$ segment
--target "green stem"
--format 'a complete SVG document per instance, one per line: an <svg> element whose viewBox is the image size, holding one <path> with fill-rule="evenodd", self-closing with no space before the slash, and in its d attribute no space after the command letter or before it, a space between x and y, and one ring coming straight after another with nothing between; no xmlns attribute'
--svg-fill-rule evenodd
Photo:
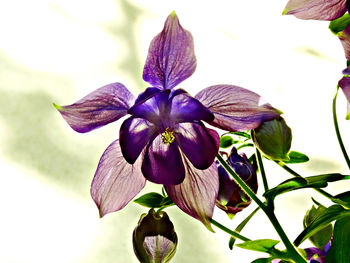
<svg viewBox="0 0 350 263"><path fill-rule="evenodd" d="M256 147L256 153L259 167L263 182L265 192L267 192L269 189L267 180L266 175L264 168L263 161L262 162L262 157L259 150Z"/></svg>
<svg viewBox="0 0 350 263"><path fill-rule="evenodd" d="M312 188L316 191L322 195L329 199L335 203L337 203L341 205L346 208L349 208L349 204L345 202L340 199L337 198L325 191L321 189L317 188ZM283 162L275 161L277 164L292 175L296 177L303 177L285 164Z"/></svg>
<svg viewBox="0 0 350 263"><path fill-rule="evenodd" d="M333 112L333 119L335 130L340 147L345 159L349 169L350 169L350 161L349 157L347 153L341 137L338 124L337 117L336 108L336 104L337 96L339 88L339 85L337 85L336 93L335 94L333 100L332 108Z"/></svg>
<svg viewBox="0 0 350 263"><path fill-rule="evenodd" d="M243 241L250 241L250 239L243 236L237 232L230 229L224 226L218 222L213 219L211 219L211 223L223 231L229 234L234 237Z"/></svg>
<svg viewBox="0 0 350 263"><path fill-rule="evenodd" d="M255 194L250 188L232 169L222 157L219 153L217 159L227 172L232 176L234 180L251 199L255 201L258 205L265 213L268 217L282 241L286 247L290 255L291 259L295 260L295 262L300 263L307 262L290 241L279 223L272 209L265 205Z"/></svg>

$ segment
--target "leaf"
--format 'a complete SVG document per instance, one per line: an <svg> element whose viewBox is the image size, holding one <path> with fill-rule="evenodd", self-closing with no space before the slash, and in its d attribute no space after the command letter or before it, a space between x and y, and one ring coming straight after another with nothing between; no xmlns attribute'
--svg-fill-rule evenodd
<svg viewBox="0 0 350 263"><path fill-rule="evenodd" d="M170 205L172 202L170 198L169 197L165 197L157 193L153 192L149 193L148 193L134 200L134 202L140 205L150 208L158 208L164 206Z"/></svg>
<svg viewBox="0 0 350 263"><path fill-rule="evenodd" d="M239 150L246 147L252 147L255 145L252 143L245 143L237 147L237 150Z"/></svg>
<svg viewBox="0 0 350 263"><path fill-rule="evenodd" d="M250 250L256 251L269 253L271 249L272 249L276 246L275 245L279 243L281 241L269 239L258 239L260 240L248 241L247 241L243 243L237 244L238 247Z"/></svg>
<svg viewBox="0 0 350 263"><path fill-rule="evenodd" d="M342 206L338 205L332 205L320 213L317 218L314 219L309 226L304 229L299 235L294 242L294 244L298 247L302 242L322 229L330 223L335 220L337 220L350 215L350 210L345 210Z"/></svg>
<svg viewBox="0 0 350 263"><path fill-rule="evenodd" d="M330 22L329 27L329 29L333 32L331 33L337 34L342 31L346 29L347 26L350 22L350 17L348 13L346 13L341 17L334 20Z"/></svg>
<svg viewBox="0 0 350 263"><path fill-rule="evenodd" d="M345 216L335 222L334 229L333 240L331 244L331 247L327 254L326 261L329 262L346 263L350 263L350 245L349 247L350 239L350 216Z"/></svg>
<svg viewBox="0 0 350 263"><path fill-rule="evenodd" d="M230 136L222 136L220 139L220 148L227 148L238 142L239 141L232 140L234 139Z"/></svg>
<svg viewBox="0 0 350 263"><path fill-rule="evenodd" d="M282 161L285 163L290 163L288 164L297 163L303 163L309 161L309 157L304 154L296 151L290 151L288 155L289 156L289 160Z"/></svg>
<svg viewBox="0 0 350 263"><path fill-rule="evenodd" d="M239 224L235 230L235 232L240 233L245 226L255 214L260 208L261 207L257 207L254 211ZM229 247L232 251L235 242L236 240L236 238L232 236L231 237L229 241Z"/></svg>
<svg viewBox="0 0 350 263"><path fill-rule="evenodd" d="M326 174L308 177L302 178L304 177L297 177L289 179L283 182L277 186L264 193L264 196L269 199L273 199L278 195L295 190L306 188L322 188L327 186L328 182L332 182L344 179L349 179L349 176L344 175L337 173L333 173L331 174Z"/></svg>
<svg viewBox="0 0 350 263"><path fill-rule="evenodd" d="M317 248L321 248L325 246L329 241L331 238L333 234L333 227L331 223L330 223L318 231L313 235L309 237L309 239ZM304 228L308 227L320 214L326 210L326 207L320 205L316 208L314 205L310 210L308 210L304 218L303 223Z"/></svg>
<svg viewBox="0 0 350 263"><path fill-rule="evenodd" d="M257 259L251 262L252 263L271 263L273 259L274 258L260 258L258 259Z"/></svg>
<svg viewBox="0 0 350 263"><path fill-rule="evenodd" d="M231 134L247 138L248 139L249 139L251 138L250 134L249 134L245 132L242 132L239 131L235 132L230 132L230 134Z"/></svg>

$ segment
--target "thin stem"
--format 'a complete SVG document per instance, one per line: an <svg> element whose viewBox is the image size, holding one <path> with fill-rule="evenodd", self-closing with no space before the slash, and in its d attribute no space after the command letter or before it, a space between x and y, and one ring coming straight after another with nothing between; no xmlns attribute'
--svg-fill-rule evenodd
<svg viewBox="0 0 350 263"><path fill-rule="evenodd" d="M263 182L265 192L267 192L269 189L267 180L266 175L264 168L263 161L262 162L262 157L259 150L256 147L256 153L259 167Z"/></svg>
<svg viewBox="0 0 350 263"><path fill-rule="evenodd" d="M345 208L349 208L349 204L345 202L340 199L337 198L325 191L321 189L317 188L312 188L316 191L322 195L329 199L335 203L337 203L345 207ZM275 161L278 165L291 174L296 177L303 177L285 164L283 162Z"/></svg>
<svg viewBox="0 0 350 263"><path fill-rule="evenodd" d="M223 231L229 234L234 237L243 241L251 241L250 239L243 236L237 232L230 229L224 226L218 222L213 219L211 219L211 223Z"/></svg>
<svg viewBox="0 0 350 263"><path fill-rule="evenodd" d="M291 259L295 260L295 262L300 263L307 262L303 257L296 249L293 244L292 244L283 230L276 217L272 209L267 206L261 201L244 181L236 174L222 157L219 153L217 159L227 172L232 176L234 180L251 199L255 201L268 217L275 229L278 234L285 245L290 255Z"/></svg>
<svg viewBox="0 0 350 263"><path fill-rule="evenodd" d="M339 85L337 85L336 93L335 94L333 100L332 108L333 112L333 119L335 130L340 147L345 159L349 169L350 169L350 161L349 157L347 153L341 137L339 128L337 119L336 106L337 95L339 90Z"/></svg>

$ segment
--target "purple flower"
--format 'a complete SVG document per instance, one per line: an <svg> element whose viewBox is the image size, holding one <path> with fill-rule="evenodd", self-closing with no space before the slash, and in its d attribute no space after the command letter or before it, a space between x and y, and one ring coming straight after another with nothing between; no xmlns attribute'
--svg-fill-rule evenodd
<svg viewBox="0 0 350 263"><path fill-rule="evenodd" d="M219 191L216 204L219 208L226 212L231 219L236 213L241 211L248 206L251 202L251 200L235 182L233 179L220 164L218 164L219 182ZM237 152L236 148L233 147L227 161L232 168L245 182L252 190L255 194L257 192L258 186L256 171L256 168L254 168L244 153L240 155Z"/></svg>
<svg viewBox="0 0 350 263"><path fill-rule="evenodd" d="M349 10L349 5L348 0L289 0L282 14L290 14L295 16L298 18L303 19L326 20L330 21L340 17L347 11Z"/></svg>
<svg viewBox="0 0 350 263"><path fill-rule="evenodd" d="M328 251L329 251L331 244L331 242L328 242L325 246L324 248L319 249L315 247L310 248L306 248L305 251L307 255L307 259L308 259L310 263L326 263L326 256Z"/></svg>
<svg viewBox="0 0 350 263"><path fill-rule="evenodd" d="M91 195L99 209L101 216L121 209L142 190L147 180L164 185L167 194L180 209L202 222L209 228L219 186L217 168L214 160L219 148L219 137L217 132L204 126L203 121L222 129L232 131L253 129L259 126L261 122L275 118L280 112L267 103L263 102L260 96L243 88L230 85L219 85L208 87L197 94L194 98L182 89L172 89L178 84L193 74L196 67L192 35L182 27L174 12L168 16L162 31L152 40L143 73L143 79L152 85L135 99L125 86L119 83L113 83L96 90L72 105L66 106L55 106L73 129L79 132L87 132L117 120L127 114L132 115L123 122L118 139L108 146L100 160L91 187Z"/></svg>

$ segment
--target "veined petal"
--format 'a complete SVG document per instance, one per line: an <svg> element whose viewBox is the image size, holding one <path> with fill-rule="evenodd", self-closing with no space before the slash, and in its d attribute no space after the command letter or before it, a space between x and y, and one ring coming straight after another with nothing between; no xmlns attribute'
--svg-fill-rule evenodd
<svg viewBox="0 0 350 263"><path fill-rule="evenodd" d="M124 158L121 151L119 140L117 140L110 144L103 154L100 160L91 186L90 193L98 208L101 216L102 217L107 214L122 209L127 204L142 190L145 185L146 180L142 174L141 169L142 156L138 159L134 165L129 164Z"/></svg>
<svg viewBox="0 0 350 263"><path fill-rule="evenodd" d="M347 11L346 6L346 0L289 0L282 14L290 14L295 16L298 18L303 19L326 20L330 21L340 17Z"/></svg>
<svg viewBox="0 0 350 263"><path fill-rule="evenodd" d="M153 95L149 96L149 98L144 100L140 100L140 102L132 106L127 112L135 117L146 119L151 122L155 124L159 124L159 123L164 116L168 116L168 112L170 111L170 105L168 101L170 90L165 90L161 92L153 92Z"/></svg>
<svg viewBox="0 0 350 263"><path fill-rule="evenodd" d="M128 163L133 164L137 159L140 154L149 141L152 141L156 134L157 130L155 126L151 123L144 119L131 117L124 121L120 129L120 135L119 137L122 154Z"/></svg>
<svg viewBox="0 0 350 263"><path fill-rule="evenodd" d="M171 98L171 108L170 115L172 120L176 123L185 122L189 122L197 120L212 121L214 120L214 115L200 102L196 99L192 97L185 91L181 92L181 90L175 90L177 91Z"/></svg>
<svg viewBox="0 0 350 263"><path fill-rule="evenodd" d="M340 40L344 50L345 56L348 61L350 60L350 25L348 25L345 30L342 31L337 34Z"/></svg>
<svg viewBox="0 0 350 263"><path fill-rule="evenodd" d="M180 184L184 179L185 175L185 171L181 155L177 144L175 141L170 144L163 142L160 134L147 146L146 151L142 165L142 172L146 178L150 181L155 183L167 185L171 185Z"/></svg>
<svg viewBox="0 0 350 263"><path fill-rule="evenodd" d="M173 13L169 15L166 21L162 32L157 35L151 42L143 72L143 79L154 86L163 88L164 89L171 89L184 80L191 76L195 70L196 66L196 58L194 52L193 39L190 32L182 28L174 11Z"/></svg>
<svg viewBox="0 0 350 263"><path fill-rule="evenodd" d="M189 160L185 156L184 161L186 173L184 181L178 185L168 185L164 186L166 191L173 202L182 210L186 213L202 222L209 230L213 231L211 227L210 220L212 217L218 192L219 186L218 172L216 164L214 163L207 169L203 170L199 170L194 167Z"/></svg>
<svg viewBox="0 0 350 263"><path fill-rule="evenodd" d="M207 123L219 128L230 131L235 131L250 130L259 126L264 121L270 120L280 115L282 113L274 108L268 103L264 101L258 94L243 88L231 85L215 85L207 88L199 92L195 97L197 99L214 114L215 117L214 121Z"/></svg>
<svg viewBox="0 0 350 263"><path fill-rule="evenodd" d="M219 149L220 138L217 132L213 130L207 128L201 123L182 123L178 124L174 130L176 141L179 145L182 151L191 162L195 168L200 169L207 169L214 161Z"/></svg>
<svg viewBox="0 0 350 263"><path fill-rule="evenodd" d="M60 112L68 124L77 132L84 133L100 127L117 120L127 114L127 110L131 107L135 99L134 97L126 87L120 83L112 83L96 90L89 94L72 105L64 106L59 106L54 104L55 108Z"/></svg>
<svg viewBox="0 0 350 263"><path fill-rule="evenodd" d="M344 77L339 81L339 85L343 91L344 94L347 100L347 114L346 119L349 120L350 120L350 77Z"/></svg>

